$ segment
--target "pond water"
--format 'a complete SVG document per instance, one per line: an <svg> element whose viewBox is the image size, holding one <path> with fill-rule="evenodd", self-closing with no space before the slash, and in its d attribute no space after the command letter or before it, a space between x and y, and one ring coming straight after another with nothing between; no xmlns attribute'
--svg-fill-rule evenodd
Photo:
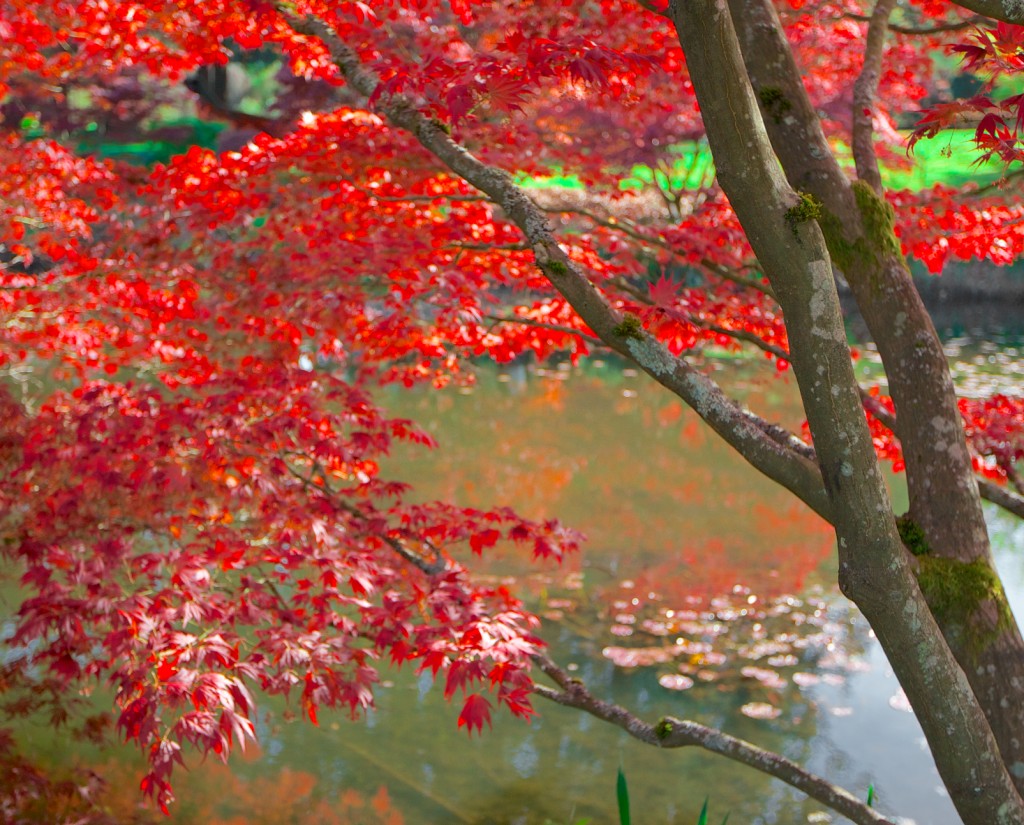
<svg viewBox="0 0 1024 825"><path fill-rule="evenodd" d="M674 399L641 375L611 363L593 362L583 370L483 370L476 385L437 392L389 392L384 400L394 413L418 419L442 442L438 451L410 450L395 456L386 471L414 483L420 494L472 506L510 504L529 517L557 517L588 535L583 551L559 565L536 565L500 548L473 569L509 582L545 620L541 632L557 661L574 671L598 696L619 702L652 722L665 713L709 724L786 755L863 796L873 786L878 808L920 825L958 823L905 699L863 618L837 593L833 536L815 515L749 468ZM232 762L231 768L195 761L175 782L178 799L170 823L482 823L531 825L617 822L615 780L620 765L628 779L634 822L694 824L707 797L713 823L788 823L845 821L787 787L713 755L693 750L657 751L582 713L538 701L540 716L528 725L497 714L493 729L471 739L455 727L459 708L446 704L429 682L407 670L387 675L374 710L364 722L321 714L320 728L295 720L278 704L259 728L262 751ZM722 381L754 409L792 428L800 425L793 380L759 364L723 359L712 364ZM134 810L139 773L129 756L69 746L42 729L22 733L41 758L94 764L110 783L112 809ZM978 347L962 336L949 344L967 390L1019 389L1021 361L1012 341ZM1018 616L1024 616L1024 527L992 510L990 514L998 561ZM898 512L906 507L899 477L892 479ZM870 350L860 368L873 371Z"/></svg>

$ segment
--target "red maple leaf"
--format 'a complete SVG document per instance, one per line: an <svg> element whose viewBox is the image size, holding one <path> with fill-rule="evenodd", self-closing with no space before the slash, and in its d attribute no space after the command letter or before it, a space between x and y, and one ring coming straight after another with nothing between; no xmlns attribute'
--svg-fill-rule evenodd
<svg viewBox="0 0 1024 825"><path fill-rule="evenodd" d="M466 726L471 736L474 728L481 732L484 724L491 728L491 703L486 697L480 694L469 694L466 698L458 720L458 727Z"/></svg>

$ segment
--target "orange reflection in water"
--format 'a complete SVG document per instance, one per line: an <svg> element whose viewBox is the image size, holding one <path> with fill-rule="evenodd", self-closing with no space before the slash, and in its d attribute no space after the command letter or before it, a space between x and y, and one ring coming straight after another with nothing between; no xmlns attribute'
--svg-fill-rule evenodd
<svg viewBox="0 0 1024 825"><path fill-rule="evenodd" d="M86 769L70 769L65 766L49 771L21 760L18 772L0 771L0 813L2 821L54 825L59 822L80 825L155 825L159 823L203 823L207 825L278 825L301 822L322 825L405 825L404 816L395 808L384 784L371 796L350 787L329 796L317 793L318 780L313 774L287 767L257 776L244 776L219 762L207 761L175 775L175 790L179 799L166 817L141 800L139 789L143 768L120 760L109 760ZM259 758L255 753L241 759Z"/></svg>
<svg viewBox="0 0 1024 825"><path fill-rule="evenodd" d="M512 376L484 372L477 387L444 393L392 394L383 401L397 413L421 420L440 442L439 450L401 453L390 470L413 484L420 496L443 498L472 507L511 506L529 518L556 518L588 535L581 555L567 559L555 576L587 573L587 589L595 600L616 598L621 581L631 581L637 594L655 593L665 603L712 598L739 585L768 598L799 591L831 555L834 535L821 519L736 456L689 409L645 377L609 367L599 373L520 372ZM752 380L737 367L730 367L750 406L792 426L800 413L793 386L774 378ZM535 564L500 549L471 564L478 572L499 559L499 569L523 576L539 572ZM542 576L544 589L550 591L551 576Z"/></svg>
<svg viewBox="0 0 1024 825"><path fill-rule="evenodd" d="M772 599L785 594L800 593L830 554L833 538L831 528L795 501L781 510L757 503L750 506L743 517L756 527L756 531L735 530L726 536L684 536L677 552L659 557L653 554L645 559L643 565L628 581L633 583L626 588L643 602L651 600L650 593L664 604L701 603L739 587L749 588L762 598ZM710 500L697 499L710 506ZM622 586L612 583L611 590Z"/></svg>

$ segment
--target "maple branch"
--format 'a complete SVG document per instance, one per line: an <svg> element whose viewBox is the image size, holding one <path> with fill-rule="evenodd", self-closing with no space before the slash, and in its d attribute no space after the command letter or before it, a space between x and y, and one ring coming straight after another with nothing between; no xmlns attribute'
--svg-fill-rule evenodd
<svg viewBox="0 0 1024 825"><path fill-rule="evenodd" d="M481 315L483 319L491 320L497 323L518 324L560 332L583 338L596 345L606 346L602 340L581 330L566 326L538 321L529 318L514 316Z"/></svg>
<svg viewBox="0 0 1024 825"><path fill-rule="evenodd" d="M1004 187L1010 182L1020 177L1024 176L1024 168L1019 168L1006 173L1000 178L996 180L980 186L973 190L973 194L977 195L993 189L999 189ZM936 196L935 200L939 200Z"/></svg>
<svg viewBox="0 0 1024 825"><path fill-rule="evenodd" d="M648 0L636 0L637 4L646 10L662 17L667 17L664 7L659 7Z"/></svg>
<svg viewBox="0 0 1024 825"><path fill-rule="evenodd" d="M494 244L453 242L453 243L446 244L444 248L450 248L468 251L525 251L530 248L524 243Z"/></svg>
<svg viewBox="0 0 1024 825"><path fill-rule="evenodd" d="M749 278L745 278L732 272L711 260L705 258L700 261L700 266L709 271L718 277L756 290L777 301L777 296L772 288L763 277L757 279Z"/></svg>
<svg viewBox="0 0 1024 825"><path fill-rule="evenodd" d="M892 821L859 800L849 792L806 770L782 755L766 750L716 729L688 720L666 716L651 726L624 707L596 698L581 681L571 676L544 654L535 654L532 661L559 686L558 690L536 683L532 689L537 695L561 705L578 709L621 728L634 738L646 744L660 748L699 747L751 767L760 772L779 779L860 825L895 825Z"/></svg>
<svg viewBox="0 0 1024 825"><path fill-rule="evenodd" d="M1019 495L1006 487L984 478L978 478L977 481L982 498L1006 510L1019 518L1024 519L1024 495Z"/></svg>
<svg viewBox="0 0 1024 825"><path fill-rule="evenodd" d="M976 474L975 478L982 498L1004 509L1024 520L1024 495L1020 495L1004 486ZM896 433L896 416L885 407L879 400L864 389L860 388L862 402L866 410L876 419L892 432Z"/></svg>
<svg viewBox="0 0 1024 825"><path fill-rule="evenodd" d="M385 534L378 534L378 538L384 541L393 550L428 576L434 576L443 572L447 567L447 563L441 554L439 549L427 540L422 540L430 548L434 557L434 561L429 561L422 556L406 546L399 540Z"/></svg>
<svg viewBox="0 0 1024 825"><path fill-rule="evenodd" d="M738 330L726 328L713 324L707 324L706 328L710 331L728 336L738 340L747 342L752 344L763 351L770 354L779 359L788 361L791 357L788 351L777 346L768 343L754 333L744 330Z"/></svg>
<svg viewBox="0 0 1024 825"><path fill-rule="evenodd" d="M889 19L895 6L895 0L878 0L869 22L863 67L854 85L852 112L852 150L859 179L867 183L878 193L882 193L882 182L873 140L873 111L880 77L886 37L889 25Z"/></svg>
<svg viewBox="0 0 1024 825"><path fill-rule="evenodd" d="M895 433L895 414L891 412L875 397L862 387L859 390L862 402L865 408L870 414L891 431Z"/></svg>
<svg viewBox="0 0 1024 825"><path fill-rule="evenodd" d="M768 437L777 443L817 464L818 458L814 447L780 425L768 421L748 410L743 410L751 424L756 427Z"/></svg>
<svg viewBox="0 0 1024 825"><path fill-rule="evenodd" d="M649 306L656 306L655 302L651 300L649 296L639 289L631 284L624 277L616 277L609 282L633 297L638 301Z"/></svg>
<svg viewBox="0 0 1024 825"><path fill-rule="evenodd" d="M610 230L619 232L641 242L667 251L681 260L686 261L686 257L672 244L659 238L645 234L632 222L620 217L604 218L584 207L570 206L563 204L548 204L538 203L539 208L547 212L557 214L576 214L587 218L596 224ZM770 285L759 279L745 278L704 257L698 264L720 278L757 291L773 299L776 297Z"/></svg>
<svg viewBox="0 0 1024 825"><path fill-rule="evenodd" d="M537 266L586 323L607 345L634 363L667 389L682 399L751 465L792 492L826 520L831 519L831 509L819 466L800 452L768 435L735 400L729 398L709 376L672 354L634 319L625 318L612 308L575 261L562 250L552 232L545 213L507 171L486 164L455 142L441 123L419 111L409 99L401 95L393 95L378 103L379 110L396 126L409 132L456 175L492 198L517 226L534 252ZM372 99L379 83L375 76L363 67L357 54L322 20L312 17L299 17L285 8L279 8L297 33L321 39L339 70L352 88Z"/></svg>
<svg viewBox="0 0 1024 825"><path fill-rule="evenodd" d="M748 331L727 328L705 321L691 313L687 313L687 321L697 327L703 329L753 344L763 351L771 354L780 359L789 360L791 356L789 352L766 342L757 335ZM647 295L622 278L617 278L610 282L640 301L650 306L658 306Z"/></svg>
<svg viewBox="0 0 1024 825"><path fill-rule="evenodd" d="M56 266L56 262L48 257L32 252L31 263L21 254L13 251L7 241L0 241L0 273L22 276L36 276L51 271ZM26 218L19 218L19 223L33 227L36 222Z"/></svg>
<svg viewBox="0 0 1024 825"><path fill-rule="evenodd" d="M1010 0L955 0L955 4L960 6L981 16L1017 25L1024 25L1024 4Z"/></svg>
<svg viewBox="0 0 1024 825"><path fill-rule="evenodd" d="M290 474L301 482L305 489L314 491L330 501L334 506L361 521L368 521L367 517L362 511L341 499L330 485L323 467L315 459L310 466L311 472L308 479L289 464L284 462ZM394 552L429 576L437 575L446 569L447 563L439 549L426 539L421 540L430 548L434 557L432 562L406 546L399 540L383 532L371 531L364 531L362 535L379 539L389 546ZM320 478L321 486L314 483L313 478ZM304 460L309 460L307 456L300 455Z"/></svg>
<svg viewBox="0 0 1024 825"><path fill-rule="evenodd" d="M999 462L1000 466L1005 473L1010 484L1019 492L1024 493L1024 480L1018 472L1011 459L1006 459Z"/></svg>
<svg viewBox="0 0 1024 825"><path fill-rule="evenodd" d="M947 32L958 31L975 26L983 22L985 18L980 15L974 15L966 20L924 27L916 27L890 23L888 27L890 31L904 35L929 35ZM873 16L851 13L846 13L835 19L850 19L860 22L871 22Z"/></svg>
<svg viewBox="0 0 1024 825"><path fill-rule="evenodd" d="M385 532L366 531L364 535L376 537L384 542L399 555L429 576L437 575L446 569L447 563L440 550L432 542L425 538L418 539L431 550L433 560L429 561L420 554L408 547L401 541ZM340 498L335 490L331 487L325 470L318 461L313 461L312 466L324 486L313 485L317 490L329 492L330 499L338 508L360 520L367 521L367 516L361 511Z"/></svg>

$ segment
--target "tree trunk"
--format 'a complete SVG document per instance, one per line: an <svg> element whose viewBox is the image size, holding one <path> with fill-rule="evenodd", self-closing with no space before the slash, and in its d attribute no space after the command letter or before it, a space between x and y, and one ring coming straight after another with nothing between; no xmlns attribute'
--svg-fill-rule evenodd
<svg viewBox="0 0 1024 825"><path fill-rule="evenodd" d="M722 185L784 310L794 367L830 501L839 545L841 587L870 621L920 720L943 779L960 814L968 825L1024 821L1024 806L1003 763L990 727L965 677L948 648L917 585L908 556L899 537L871 443L852 370L826 243L817 223L819 202L793 190L778 168L744 66L727 7L712 0L687 0L675 3L670 12L684 50Z"/></svg>
<svg viewBox="0 0 1024 825"><path fill-rule="evenodd" d="M1007 602L992 560L987 531L947 361L930 317L912 281L893 230L892 210L867 181L850 182L835 160L806 93L774 7L763 0L730 0L747 72L762 108L765 127L791 185L816 197L823 205L821 224L833 261L845 276L882 358L897 413L897 433L903 449L911 507L903 529L922 558L915 568L935 618L980 701L1019 791L1024 792L1024 706L1016 698L1024 681L1024 640ZM870 143L859 148L858 169L863 175L874 160ZM950 584L955 577L959 598L950 598Z"/></svg>

